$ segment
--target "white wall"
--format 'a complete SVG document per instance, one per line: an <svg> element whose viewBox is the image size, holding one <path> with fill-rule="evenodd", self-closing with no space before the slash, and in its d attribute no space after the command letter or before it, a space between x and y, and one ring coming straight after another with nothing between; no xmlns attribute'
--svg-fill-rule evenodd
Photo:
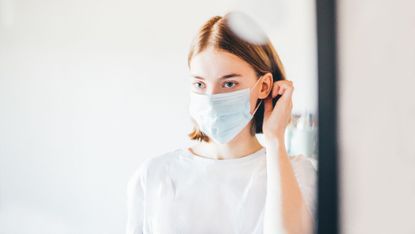
<svg viewBox="0 0 415 234"><path fill-rule="evenodd" d="M383 234L397 233L402 234L415 234L415 136L415 97L414 93L415 81L415 13L415 2L402 0L392 1L360 0L343 0L338 3L339 19L339 60L340 136L341 166L342 234L366 234L370 233Z"/></svg>
<svg viewBox="0 0 415 234"><path fill-rule="evenodd" d="M186 57L190 42L198 27L211 16L223 13L227 7L237 6L250 10L262 20L286 65L288 74L296 86L294 108L300 110L305 108L314 109L316 103L314 13L312 4L306 0L288 1L255 1L254 7L249 7L253 3L232 1L140 1L78 0L56 1L0 0L0 233L123 233L125 220L125 192L127 179L144 158L153 156L189 144L185 136L191 128L187 111L187 95L188 91Z"/></svg>

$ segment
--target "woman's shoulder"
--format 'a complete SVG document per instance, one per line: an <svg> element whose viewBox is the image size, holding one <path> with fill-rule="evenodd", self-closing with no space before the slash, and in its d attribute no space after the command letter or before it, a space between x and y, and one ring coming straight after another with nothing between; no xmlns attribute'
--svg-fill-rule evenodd
<svg viewBox="0 0 415 234"><path fill-rule="evenodd" d="M316 199L317 179L317 175L318 165L316 159L302 154L295 155L289 155L293 169L295 175L299 184L299 186L303 194L308 207L313 214L314 219L315 218L316 212Z"/></svg>
<svg viewBox="0 0 415 234"><path fill-rule="evenodd" d="M178 149L173 149L165 152L163 153L157 154L144 158L135 168L130 180L136 180L140 178L144 178L145 179L148 175L149 172L156 173L161 171L161 169L171 162L176 159L182 149L180 148L176 148Z"/></svg>
<svg viewBox="0 0 415 234"><path fill-rule="evenodd" d="M289 155L289 156L293 170L293 171L299 182L301 187L305 188L306 187L315 187L316 185L318 165L317 160L309 156L308 156L301 154L298 154L294 155Z"/></svg>

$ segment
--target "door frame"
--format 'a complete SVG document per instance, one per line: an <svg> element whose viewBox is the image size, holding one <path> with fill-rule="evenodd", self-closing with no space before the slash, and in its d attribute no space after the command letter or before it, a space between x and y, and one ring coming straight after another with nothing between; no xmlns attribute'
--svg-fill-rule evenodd
<svg viewBox="0 0 415 234"><path fill-rule="evenodd" d="M338 111L337 96L337 64L336 9L336 0L316 0L316 6L318 70L318 148L318 162L317 217L316 233L321 234L334 234L339 233L339 227L338 178L339 173L338 166L337 115Z"/></svg>

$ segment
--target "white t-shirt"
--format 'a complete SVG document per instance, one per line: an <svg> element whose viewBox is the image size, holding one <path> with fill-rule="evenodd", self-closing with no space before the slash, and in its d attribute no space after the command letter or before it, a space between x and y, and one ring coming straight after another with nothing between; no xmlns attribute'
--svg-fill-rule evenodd
<svg viewBox="0 0 415 234"><path fill-rule="evenodd" d="M220 160L203 157L195 155L187 148L179 148L163 154L145 159L130 178L127 189L127 221L126 234L254 234L262 234L264 209L266 193L266 147L241 158ZM317 163L315 159L301 155L289 156L305 200L315 219L315 204Z"/></svg>

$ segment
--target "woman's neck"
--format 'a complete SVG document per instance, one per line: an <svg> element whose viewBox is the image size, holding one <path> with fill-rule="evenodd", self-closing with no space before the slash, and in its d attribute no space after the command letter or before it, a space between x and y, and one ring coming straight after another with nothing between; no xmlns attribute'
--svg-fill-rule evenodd
<svg viewBox="0 0 415 234"><path fill-rule="evenodd" d="M233 159L243 157L253 153L259 150L263 147L260 143L255 135L253 136L251 135L249 126L247 126L233 139L229 142L225 144L221 144L217 143L212 140L209 142L201 142L189 148L194 154L199 156L206 157L214 159Z"/></svg>

